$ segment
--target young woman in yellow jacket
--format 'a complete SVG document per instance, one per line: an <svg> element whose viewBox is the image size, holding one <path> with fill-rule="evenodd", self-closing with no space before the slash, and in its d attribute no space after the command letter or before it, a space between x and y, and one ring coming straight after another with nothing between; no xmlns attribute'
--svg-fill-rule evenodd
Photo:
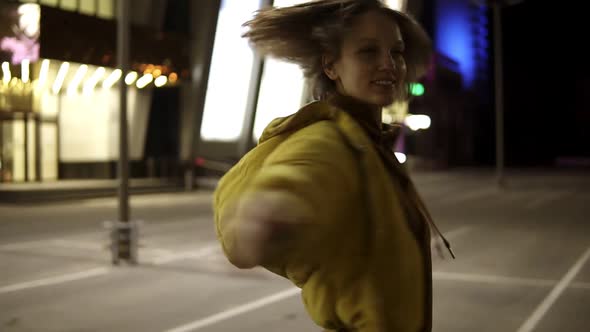
<svg viewBox="0 0 590 332"><path fill-rule="evenodd" d="M423 29L407 15L391 9L378 0L319 0L290 7L262 9L246 25L249 29L245 36L259 52L299 64L313 87L315 100L290 116L274 120L265 130L257 147L244 156L220 181L214 196L215 228L229 262L240 268L263 267L290 280L301 289L305 309L316 324L328 330L370 332L422 332L431 330L432 312L432 287L429 225L434 225L412 182L395 157L392 148L397 132L396 128L381 123L381 109L408 95L408 85L424 73L431 55L430 41Z"/></svg>

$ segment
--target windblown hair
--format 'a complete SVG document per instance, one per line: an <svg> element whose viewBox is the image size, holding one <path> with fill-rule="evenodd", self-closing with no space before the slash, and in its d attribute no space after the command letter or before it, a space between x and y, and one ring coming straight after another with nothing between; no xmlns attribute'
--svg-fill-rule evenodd
<svg viewBox="0 0 590 332"><path fill-rule="evenodd" d="M398 25L405 43L404 56L408 72L405 84L406 90L400 95L404 98L408 98L409 82L413 82L426 73L432 52L430 38L418 23L407 14L389 8L379 0L317 0L289 7L277 8L271 7L260 9L255 15L253 19L243 24L250 29L242 36L249 39L250 43L259 53L297 64L302 68L305 77L311 85L314 98L322 100L335 91L336 87L334 82L328 78L324 72L322 62L322 56L329 53L338 59L343 36L353 25L355 18L369 11L376 10L384 13L393 19Z"/></svg>

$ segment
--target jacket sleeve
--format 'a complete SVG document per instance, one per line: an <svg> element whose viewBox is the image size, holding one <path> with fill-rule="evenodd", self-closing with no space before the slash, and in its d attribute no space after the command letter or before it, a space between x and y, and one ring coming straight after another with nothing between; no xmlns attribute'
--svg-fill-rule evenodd
<svg viewBox="0 0 590 332"><path fill-rule="evenodd" d="M291 248L287 252L273 253L267 268L284 276L284 266L291 261L301 259L308 260L312 257L319 259L337 250L337 220L346 206L352 204L358 192L359 180L357 164L353 150L348 147L336 126L329 121L321 121L294 132L288 137L275 137L259 145L251 154L247 156L233 169L220 182L215 194L215 217L217 232L225 253L231 261L232 254L235 249L235 228L227 224L227 220L232 216L235 204L242 197L250 193L265 192L275 192L289 202L288 207L280 213L287 215L305 215L311 225L301 232ZM268 155L265 149L273 149Z"/></svg>

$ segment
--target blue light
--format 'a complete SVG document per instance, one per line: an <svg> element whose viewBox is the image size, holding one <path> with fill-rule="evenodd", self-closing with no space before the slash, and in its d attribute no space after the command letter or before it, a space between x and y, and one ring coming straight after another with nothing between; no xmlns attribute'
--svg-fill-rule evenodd
<svg viewBox="0 0 590 332"><path fill-rule="evenodd" d="M436 50L458 62L460 72L462 75L465 87L469 87L474 80L476 66L475 59L475 51L474 46L476 37L472 35L473 27L471 21L471 12L468 1L460 0L439 0L436 5L435 44Z"/></svg>

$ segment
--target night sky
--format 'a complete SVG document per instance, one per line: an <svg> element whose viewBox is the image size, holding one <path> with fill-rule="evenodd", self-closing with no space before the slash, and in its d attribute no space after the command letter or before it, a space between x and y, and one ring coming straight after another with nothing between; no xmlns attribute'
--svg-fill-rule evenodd
<svg viewBox="0 0 590 332"><path fill-rule="evenodd" d="M557 158L572 157L579 162L580 159L590 160L590 52L587 47L590 17L581 18L577 13L584 13L579 2L574 7L562 8L562 3L570 5L575 2L553 2L533 0L526 0L522 3L505 9L503 13L505 99L506 151L507 164L517 166L554 166Z"/></svg>

